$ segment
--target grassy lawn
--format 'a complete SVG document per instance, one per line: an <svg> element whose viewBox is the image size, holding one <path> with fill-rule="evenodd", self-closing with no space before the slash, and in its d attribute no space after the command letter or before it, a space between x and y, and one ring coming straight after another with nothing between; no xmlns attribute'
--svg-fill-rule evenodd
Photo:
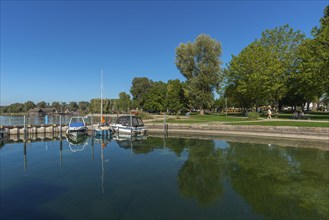
<svg viewBox="0 0 329 220"><path fill-rule="evenodd" d="M196 114L191 114L190 117L182 116L167 116L166 123L181 124L206 123L220 122L221 123L231 125L251 125L274 126L284 126L307 127L329 127L329 113L310 113L310 120L319 120L323 122L313 122L306 119L292 120L286 120L291 118L291 114L287 113L283 113L279 114L279 117L272 117L275 119L280 119L280 121L272 120L274 121L268 120L262 120L250 121L250 119L243 117L241 113L232 113L227 116L223 113L217 114L207 114L203 116ZM163 118L160 118L153 121L152 123L163 123Z"/></svg>
<svg viewBox="0 0 329 220"><path fill-rule="evenodd" d="M304 114L311 120L325 120L329 121L329 113L324 113L313 112L309 113ZM274 117L274 118L283 119L291 119L292 115L291 113L279 113L278 117ZM306 119L300 119L303 120L308 120Z"/></svg>
<svg viewBox="0 0 329 220"><path fill-rule="evenodd" d="M232 116L216 115L203 115L205 116L197 115L190 115L190 117L182 116L175 117L171 118L167 118L166 121L168 123L182 123L186 124L199 123L221 122L230 122L243 121L247 120L243 117ZM163 119L154 121L156 123L163 123Z"/></svg>
<svg viewBox="0 0 329 220"><path fill-rule="evenodd" d="M324 122L318 122L300 121L273 121L267 120L269 121L249 121L243 122L227 123L225 124L234 125L251 125L270 126L286 126L303 127L329 127L329 121L328 123Z"/></svg>

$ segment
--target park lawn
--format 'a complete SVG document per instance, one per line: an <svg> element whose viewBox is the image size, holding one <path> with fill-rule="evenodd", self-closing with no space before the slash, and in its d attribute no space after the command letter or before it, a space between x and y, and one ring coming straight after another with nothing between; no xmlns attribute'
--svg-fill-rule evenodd
<svg viewBox="0 0 329 220"><path fill-rule="evenodd" d="M183 116L179 116L174 118L168 118L166 119L166 123L189 124L196 123L200 123L219 122L231 122L244 121L247 119L243 117L230 116L216 115L190 115L190 117ZM156 123L163 123L164 121L163 119L154 121Z"/></svg>
<svg viewBox="0 0 329 220"><path fill-rule="evenodd" d="M329 121L328 123L324 122L317 122L299 121L273 121L267 120L269 121L254 121L242 122L226 123L224 124L235 125L250 125L269 126L286 126L303 127L329 127Z"/></svg>
<svg viewBox="0 0 329 220"><path fill-rule="evenodd" d="M306 112L305 114L306 118L300 120L308 120L306 119L315 120L325 120L329 121L329 112ZM284 119L291 119L293 115L292 113L279 113L278 117L272 116L273 118ZM262 117L265 118L267 117Z"/></svg>

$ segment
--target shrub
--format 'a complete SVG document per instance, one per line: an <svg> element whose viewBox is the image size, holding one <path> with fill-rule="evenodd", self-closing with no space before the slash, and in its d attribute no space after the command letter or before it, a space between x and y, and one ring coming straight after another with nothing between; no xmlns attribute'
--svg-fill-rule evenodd
<svg viewBox="0 0 329 220"><path fill-rule="evenodd" d="M255 112L248 112L247 115L248 119L253 120L257 120L259 117L259 113Z"/></svg>
<svg viewBox="0 0 329 220"><path fill-rule="evenodd" d="M152 119L152 118L149 113L145 112L139 112L138 116L142 118L143 119Z"/></svg>

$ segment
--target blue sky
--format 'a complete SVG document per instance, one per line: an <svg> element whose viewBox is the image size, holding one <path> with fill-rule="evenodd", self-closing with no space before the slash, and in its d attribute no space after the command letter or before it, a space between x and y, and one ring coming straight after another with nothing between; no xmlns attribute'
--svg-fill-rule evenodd
<svg viewBox="0 0 329 220"><path fill-rule="evenodd" d="M329 0L313 1L209 1L89 1L6 1L1 0L1 96L0 105L4 105L31 100L36 103L44 100L50 103L54 101L89 101L93 98L100 98L100 70L104 69L103 82L103 98L117 98L119 93L123 91L129 93L133 77L147 77L154 81L162 81L166 82L170 79L185 80L175 66L175 49L181 43L192 42L200 34L204 33L221 42L223 53L221 57L224 66L231 58L231 54L236 55L256 38L260 38L262 31L288 24L296 30L300 30L309 37L312 28L317 25Z"/></svg>

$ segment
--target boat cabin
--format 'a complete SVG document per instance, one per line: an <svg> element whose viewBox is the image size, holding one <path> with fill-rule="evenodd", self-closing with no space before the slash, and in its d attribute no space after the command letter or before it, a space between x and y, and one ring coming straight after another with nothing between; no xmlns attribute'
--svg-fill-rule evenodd
<svg viewBox="0 0 329 220"><path fill-rule="evenodd" d="M144 126L144 124L141 118L136 116L121 116L117 119L117 124L120 124L124 126L130 126L130 118L132 117L132 127L140 127Z"/></svg>

